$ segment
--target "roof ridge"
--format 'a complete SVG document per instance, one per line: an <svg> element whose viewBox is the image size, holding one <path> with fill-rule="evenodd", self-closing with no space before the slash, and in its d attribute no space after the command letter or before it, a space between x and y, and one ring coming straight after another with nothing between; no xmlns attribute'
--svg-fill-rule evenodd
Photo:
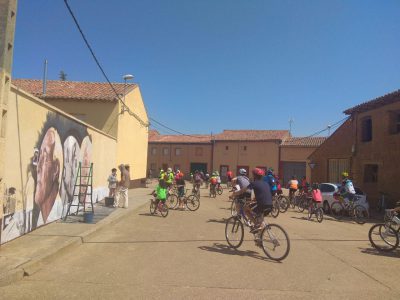
<svg viewBox="0 0 400 300"><path fill-rule="evenodd" d="M110 84L106 81L104 82L88 81L84 81L66 80L59 80L49 79L45 81L48 82L58 82L77 83L96 84ZM34 79L16 78L12 78L11 82L14 81L18 80L19 81L26 81L43 82L43 80L41 79ZM121 85L125 85L125 83L121 82L111 82L111 84ZM134 85L138 85L135 83L126 83L126 85L130 85L132 86Z"/></svg>

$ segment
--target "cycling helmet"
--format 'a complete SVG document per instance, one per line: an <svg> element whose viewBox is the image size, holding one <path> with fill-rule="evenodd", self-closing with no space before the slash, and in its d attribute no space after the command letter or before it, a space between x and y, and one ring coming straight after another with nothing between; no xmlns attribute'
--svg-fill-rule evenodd
<svg viewBox="0 0 400 300"><path fill-rule="evenodd" d="M267 172L268 175L273 175L273 169L271 168L269 168Z"/></svg>
<svg viewBox="0 0 400 300"><path fill-rule="evenodd" d="M242 167L239 171L239 174L242 175L246 175L247 173L248 172L244 169Z"/></svg>
<svg viewBox="0 0 400 300"><path fill-rule="evenodd" d="M171 173L169 172L172 172L172 168L169 168L168 167L167 172Z"/></svg>
<svg viewBox="0 0 400 300"><path fill-rule="evenodd" d="M349 175L347 171L343 171L345 172L342 172L342 176L344 177L348 177Z"/></svg>
<svg viewBox="0 0 400 300"><path fill-rule="evenodd" d="M254 168L252 171L253 175L259 176L263 176L265 175L265 171L259 168Z"/></svg>

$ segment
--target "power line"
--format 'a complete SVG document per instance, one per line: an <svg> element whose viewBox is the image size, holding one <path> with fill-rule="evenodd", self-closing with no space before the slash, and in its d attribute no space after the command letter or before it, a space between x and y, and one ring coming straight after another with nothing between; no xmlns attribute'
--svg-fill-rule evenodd
<svg viewBox="0 0 400 300"><path fill-rule="evenodd" d="M68 3L68 0L64 0L64 2L80 33L82 37L92 56L100 70L118 99L129 114L137 119L141 125L147 127L150 125L148 122L144 122L139 116L130 110L130 109L123 100L122 100L112 84L101 65L96 56L93 50L85 36L73 12Z"/></svg>
<svg viewBox="0 0 400 300"><path fill-rule="evenodd" d="M149 119L153 122L173 132L181 135L186 136L197 138L205 138L203 137L192 135L185 134L179 131L173 129L165 125L150 117Z"/></svg>
<svg viewBox="0 0 400 300"><path fill-rule="evenodd" d="M323 132L327 131L339 126L345 121L351 117L347 116L346 117L342 119L327 127L312 134L308 136L297 139L295 140L297 141L301 141L301 140L310 138L320 134Z"/></svg>

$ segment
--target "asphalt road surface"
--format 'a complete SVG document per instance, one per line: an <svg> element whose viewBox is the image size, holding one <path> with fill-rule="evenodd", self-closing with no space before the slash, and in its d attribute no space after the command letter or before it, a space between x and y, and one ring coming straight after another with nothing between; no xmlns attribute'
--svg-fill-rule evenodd
<svg viewBox="0 0 400 300"><path fill-rule="evenodd" d="M306 214L291 210L275 219L268 217L269 222L282 225L290 235L291 249L288 257L280 263L269 260L260 248L256 247L249 232L246 228L245 241L237 251L228 247L224 234L225 220L231 215L226 189L223 195L213 199L202 197L200 209L196 212L171 210L166 218L150 215L148 204L132 211L118 222L98 232L82 245L68 253L61 256L33 275L0 289L0 299L132 299L152 298L169 299L269 299L340 299L400 299L400 251L384 255L371 248L368 239L368 233L371 223L359 225L349 220L340 221L327 217L320 223L306 219Z"/></svg>

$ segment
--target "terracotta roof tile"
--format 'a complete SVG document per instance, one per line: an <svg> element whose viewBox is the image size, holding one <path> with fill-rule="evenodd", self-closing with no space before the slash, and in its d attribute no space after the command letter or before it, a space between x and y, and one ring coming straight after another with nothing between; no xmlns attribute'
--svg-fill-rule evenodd
<svg viewBox="0 0 400 300"><path fill-rule="evenodd" d="M286 147L318 147L328 138L326 137L291 137L287 139L281 144L281 146Z"/></svg>
<svg viewBox="0 0 400 300"><path fill-rule="evenodd" d="M189 135L191 136L185 135L164 135L156 134L149 132L149 143L210 143L211 145L211 136L209 135Z"/></svg>
<svg viewBox="0 0 400 300"><path fill-rule="evenodd" d="M43 87L42 80L24 79L12 79L12 84L25 91L44 100L61 99L79 100L100 101L115 101L117 97L108 83L96 82L81 82L71 81L49 80L47 82L46 95L43 95ZM132 84L117 83L112 83L117 93L121 96L123 96L125 88L125 94L131 91L138 85Z"/></svg>
<svg viewBox="0 0 400 300"><path fill-rule="evenodd" d="M214 136L215 141L256 141L277 140L282 140L289 137L289 130L224 130L223 132Z"/></svg>
<svg viewBox="0 0 400 300"><path fill-rule="evenodd" d="M362 112L377 108L379 107L400 101L400 90L398 90L393 92L366 102L360 104L344 111L344 113L349 115L355 112Z"/></svg>

